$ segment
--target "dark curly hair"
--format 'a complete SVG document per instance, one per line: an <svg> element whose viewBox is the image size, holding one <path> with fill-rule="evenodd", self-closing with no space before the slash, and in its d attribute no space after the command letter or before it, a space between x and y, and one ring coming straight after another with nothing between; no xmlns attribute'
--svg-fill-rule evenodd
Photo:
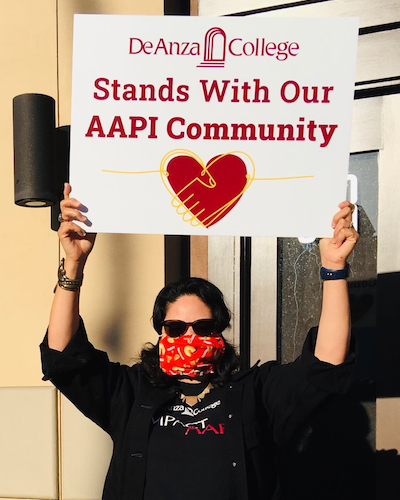
<svg viewBox="0 0 400 500"><path fill-rule="evenodd" d="M194 295L198 297L210 308L213 318L216 322L216 332L220 334L230 326L231 314L225 303L222 292L212 283L202 278L191 278L175 283L169 284L160 291L155 301L152 320L154 328L160 336L162 332L162 324L166 315L168 305L174 302L180 297L186 295ZM140 356L142 366L153 385L165 386L174 383L175 377L167 375L162 371L159 365L159 357L158 344L147 343L143 349ZM214 368L214 374L212 374L212 383L216 386L221 385L229 380L233 371L239 368L239 358L233 346L224 339L226 348L222 357Z"/></svg>

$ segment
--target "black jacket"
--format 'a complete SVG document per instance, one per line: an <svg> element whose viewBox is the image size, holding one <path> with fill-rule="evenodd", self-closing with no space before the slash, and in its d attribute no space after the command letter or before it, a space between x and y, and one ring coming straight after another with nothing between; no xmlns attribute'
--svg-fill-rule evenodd
<svg viewBox="0 0 400 500"><path fill-rule="evenodd" d="M300 357L291 364L283 365L273 361L234 374L231 383L224 385L225 433L237 500L264 500L281 498L275 470L276 452L283 454L303 425L331 393L343 393L349 385L353 355L343 364L336 366L320 361L313 355L316 333L315 328L309 334ZM149 431L152 417L157 410L176 395L177 387L157 388L151 384L140 364L130 367L110 362L106 353L96 349L89 343L82 320L79 329L63 353L48 348L47 335L41 345L44 380L50 380L81 411L110 435L114 443L113 453L103 492L103 500L142 500L145 482Z"/></svg>

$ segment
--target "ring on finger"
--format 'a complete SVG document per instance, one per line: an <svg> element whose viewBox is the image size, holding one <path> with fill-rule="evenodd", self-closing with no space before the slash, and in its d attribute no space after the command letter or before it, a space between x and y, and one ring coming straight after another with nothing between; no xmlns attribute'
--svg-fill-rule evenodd
<svg viewBox="0 0 400 500"><path fill-rule="evenodd" d="M62 217L62 213L61 212L58 216L58 222L62 223L63 222L68 222L69 220L70 219L65 219Z"/></svg>
<svg viewBox="0 0 400 500"><path fill-rule="evenodd" d="M354 227L354 225L352 221L350 221L349 229L353 229Z"/></svg>

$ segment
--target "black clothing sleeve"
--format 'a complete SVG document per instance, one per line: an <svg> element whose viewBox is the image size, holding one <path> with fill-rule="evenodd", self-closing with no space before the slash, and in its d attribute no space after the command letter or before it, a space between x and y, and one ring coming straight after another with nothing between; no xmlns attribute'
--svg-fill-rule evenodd
<svg viewBox="0 0 400 500"><path fill-rule="evenodd" d="M49 380L84 414L112 436L113 432L113 422L112 417L113 409L120 404L128 405L133 403L134 397L133 385L126 383L128 367L117 363L110 362L108 356L105 352L95 349L88 339L82 318L80 321L79 328L69 343L62 352L49 348L47 333L40 346L43 372L43 380ZM134 376L136 370L131 370L130 377Z"/></svg>
<svg viewBox="0 0 400 500"><path fill-rule="evenodd" d="M318 328L312 328L309 333L304 344L301 355L292 363L282 365L276 362L267 363L259 367L259 375L262 380L262 397L263 403L268 413L275 442L282 444L292 438L295 433L327 398L334 394L344 394L348 389L351 383L351 378L354 362L354 353L350 353L344 363L335 365L319 360L314 354Z"/></svg>

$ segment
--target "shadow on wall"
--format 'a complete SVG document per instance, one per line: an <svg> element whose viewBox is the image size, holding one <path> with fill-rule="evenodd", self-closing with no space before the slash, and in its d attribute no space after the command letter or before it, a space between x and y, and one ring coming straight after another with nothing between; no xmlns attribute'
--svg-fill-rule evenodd
<svg viewBox="0 0 400 500"><path fill-rule="evenodd" d="M108 263L100 269L102 280L98 285L103 287L96 292L98 302L103 305L96 313L102 328L98 333L111 360L129 364L133 363L141 349L144 342L157 340L157 336L153 330L151 321L152 309L152 303L158 292L157 280L159 280L157 253L152 256L152 252L156 252L152 235L141 235L119 234L106 235L100 234L99 238L96 258ZM147 276L151 278L145 286L141 287L138 283L142 282ZM142 248L146 249L146 259L142 258L141 253ZM106 290L102 284L107 283Z"/></svg>
<svg viewBox="0 0 400 500"><path fill-rule="evenodd" d="M394 397L400 397L400 311L400 272L378 275L378 283L377 296L378 300L377 321L378 328L377 373L377 397L383 398Z"/></svg>

